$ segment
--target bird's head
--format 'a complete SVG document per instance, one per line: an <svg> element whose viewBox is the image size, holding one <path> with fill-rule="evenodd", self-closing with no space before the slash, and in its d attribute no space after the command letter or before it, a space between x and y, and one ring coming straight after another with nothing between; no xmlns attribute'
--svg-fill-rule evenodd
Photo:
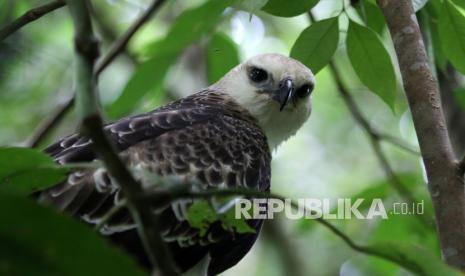
<svg viewBox="0 0 465 276"><path fill-rule="evenodd" d="M211 87L231 96L239 105L247 110L259 123L266 135L271 148L276 148L279 144L295 134L308 118L311 112L311 96L315 83L315 79L310 69L298 61L280 54L263 54L251 58L235 67Z"/></svg>

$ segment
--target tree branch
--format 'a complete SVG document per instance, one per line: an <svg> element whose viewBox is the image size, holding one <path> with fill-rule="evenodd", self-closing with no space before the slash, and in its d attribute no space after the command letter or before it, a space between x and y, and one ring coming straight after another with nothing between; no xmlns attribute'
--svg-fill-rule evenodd
<svg viewBox="0 0 465 276"><path fill-rule="evenodd" d="M154 0L147 10L137 19L130 26L112 45L105 55L96 66L95 71L96 76L100 75L113 60L121 53L125 51L126 47L130 40L144 24L148 20L155 14L166 0ZM71 97L52 114L37 130L27 144L30 147L35 147L40 144L43 140L61 121L66 113L71 110L74 103L74 97Z"/></svg>
<svg viewBox="0 0 465 276"><path fill-rule="evenodd" d="M363 114L351 95L345 87L335 64L334 61L330 61L329 68L332 74L339 92L355 121L364 131L369 138L373 150L390 184L394 189L403 199L405 201L409 203L415 203L417 201L413 195L403 184L398 177L381 148L381 141L386 141L413 154L419 154L417 151L406 145L398 139L386 134L382 134L377 130L373 128ZM417 216L418 220L429 228L431 223L422 216ZM311 22L315 22L315 18L310 10L307 14Z"/></svg>
<svg viewBox="0 0 465 276"><path fill-rule="evenodd" d="M186 198L197 199L195 198L206 199L216 196L220 197L237 196L244 196L268 199L276 199L286 201L285 197L267 192L263 192L244 188L227 188L221 189L199 190L192 190L191 188L184 185L170 185L170 188L160 188L149 192L143 195L141 195L139 199L150 204L155 207L159 206L163 206L175 200ZM322 224L338 236L352 248L358 251L364 247L359 245L354 242L345 234L330 223L321 218L315 218L316 221ZM291 204L293 208L300 208L300 204L292 199ZM303 206L307 212L315 213Z"/></svg>
<svg viewBox="0 0 465 276"><path fill-rule="evenodd" d="M21 16L12 22L3 27L0 31L0 41L2 41L9 36L27 24L38 19L44 15L55 10L64 6L65 4L63 0L56 0L51 2L50 2L41 6L34 8L26 12Z"/></svg>
<svg viewBox="0 0 465 276"><path fill-rule="evenodd" d="M98 43L93 34L89 12L86 1L78 0L68 0L68 5L75 29L76 75L76 80L75 84L77 109L82 122L81 133L92 139L94 149L103 161L108 171L115 179L119 185L127 201L128 207L138 227L138 231L148 256L154 266L162 275L179 275L175 268L169 251L160 235L157 217L145 203L134 199L144 192L142 187L133 177L117 154L103 130L102 120L99 113L96 86L96 78L94 74L94 64L98 56Z"/></svg>
<svg viewBox="0 0 465 276"><path fill-rule="evenodd" d="M118 33L114 30L112 22L107 21L105 13L98 8L94 5L92 6L91 15L95 23L95 24L99 31L98 32L102 37L105 42L111 46L119 38ZM123 54L134 68L137 65L138 61L136 56L127 49L129 47L125 47L125 48L121 53L122 56Z"/></svg>
<svg viewBox="0 0 465 276"><path fill-rule="evenodd" d="M378 144L382 141L387 142L397 147L415 155L421 155L418 151L399 139L388 134L382 133L378 130L373 128L365 117L349 92L346 90L339 73L338 74L337 68L333 61L330 61L329 67L332 73L338 87L338 90L345 102L355 120L362 128L372 141Z"/></svg>
<svg viewBox="0 0 465 276"><path fill-rule="evenodd" d="M46 118L44 122L42 122L25 144L26 147L32 147L34 148L38 146L59 123L62 119L63 120L68 111L70 110L74 102L74 96L71 96L52 113L50 117Z"/></svg>
<svg viewBox="0 0 465 276"><path fill-rule="evenodd" d="M462 130L465 129L465 112L458 103L454 95L457 89L461 88L464 84L463 76L449 63L446 63L445 68L436 69L436 60L433 47L439 45L433 45L433 41L431 31L431 24L432 19L423 8L417 15L423 40L432 72L433 76L438 79L442 105L452 146L456 154L460 156L465 153L465 132Z"/></svg>
<svg viewBox="0 0 465 276"><path fill-rule="evenodd" d="M344 87L342 80L337 72L337 68L333 61L330 61L329 67L336 81L339 91L350 111L352 115L358 124L364 129L368 136L375 140L381 140L389 143L412 154L421 156L420 152L416 149L410 145L400 139L388 134L380 132L380 131L372 127L368 121L362 113L350 94ZM315 17L310 10L307 14L311 22L315 22Z"/></svg>
<svg viewBox="0 0 465 276"><path fill-rule="evenodd" d="M159 185L164 187L162 188L157 188L141 196L140 200L144 201L156 208L158 206L163 206L175 200L184 198L195 199L208 199L215 196L219 197L238 196L242 196L269 199L276 199L286 201L285 197L267 192L263 192L255 190L251 190L246 188L229 188L221 189L199 190L193 190L189 187L185 185L175 185L172 183L164 183L168 185ZM320 217L315 219L316 221L324 226L355 251L369 255L374 256L396 263L405 268L415 273L419 272L418 267L414 265L408 264L404 261L402 256L396 257L388 252L389 250L385 251L384 248L379 249L378 247L361 245L352 240L350 237L326 220ZM313 210L309 209L304 205L301 207L297 201L291 200L290 203L292 208L304 208L305 212L312 214L315 214Z"/></svg>
<svg viewBox="0 0 465 276"><path fill-rule="evenodd" d="M365 132L369 138L373 150L390 184L403 199L404 200L409 203L413 203L418 202L413 195L404 185L400 180L389 162L381 147L381 137L388 137L386 136L382 136L372 129L367 119L363 116L361 111L356 103L350 93L346 90L336 66L332 60L329 65L329 66L339 92L355 120ZM431 223L422 216L417 215L416 217L424 224L430 228Z"/></svg>
<svg viewBox="0 0 465 276"><path fill-rule="evenodd" d="M411 1L397 1L379 0L378 3L385 17L395 48L403 80L404 86L418 138L428 179L428 187L431 195L436 216L438 233L443 257L447 263L465 271L465 198L463 178L459 173L458 165L452 150L440 101L437 83L429 67L426 52L421 34L412 5Z"/></svg>
<svg viewBox="0 0 465 276"><path fill-rule="evenodd" d="M417 151L406 145L398 139L386 134L382 134L378 131L372 128L368 121L363 114L351 95L345 87L335 64L333 61L330 61L329 68L332 74L339 92L353 117L355 120L365 132L369 138L375 154L391 185L406 202L413 203L417 202L414 196L410 192L402 183L394 171L387 158L382 150L380 142L383 140L387 141L401 148L414 154L419 154ZM430 227L430 223L421 216L416 216L421 222ZM316 21L311 11L307 13L311 22Z"/></svg>
<svg viewBox="0 0 465 276"><path fill-rule="evenodd" d="M396 146L400 149L406 150L405 151L417 156L421 156L421 153L415 148L398 138L385 133L377 133L377 135L381 140L382 141L387 142L394 146Z"/></svg>
<svg viewBox="0 0 465 276"><path fill-rule="evenodd" d="M126 47L130 40L135 34L144 24L147 21L152 17L155 12L159 10L159 9L166 0L156 0L146 9L142 15L135 20L122 36L117 39L112 45L105 56L101 59L97 65L96 74L99 75L118 55L126 49Z"/></svg>

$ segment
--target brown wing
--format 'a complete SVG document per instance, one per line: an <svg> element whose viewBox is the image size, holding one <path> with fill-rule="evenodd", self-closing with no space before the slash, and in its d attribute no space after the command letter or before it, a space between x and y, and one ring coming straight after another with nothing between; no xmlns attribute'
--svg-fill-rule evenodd
<svg viewBox="0 0 465 276"><path fill-rule="evenodd" d="M270 156L266 140L261 130L250 117L225 95L210 91L204 91L147 114L126 118L115 123L108 125L105 129L117 146L128 165L143 183L150 182L150 173L162 176L175 176L186 184L201 183L199 188L204 189L241 186L264 191L269 190L270 176ZM185 211L192 200L178 200L163 211L163 238L175 248L179 265L184 269L196 263L192 259L197 259L209 251L212 256L210 272L217 273L233 265L245 255L255 240L255 235L234 235L217 226L212 226L207 235L201 237L196 229L191 228L186 220ZM122 197L118 186L102 167L101 169L75 171L70 175L67 181L42 193L40 199L76 216L90 224L96 224ZM46 149L59 163L90 161L96 158L88 139L73 134ZM119 242L115 237L133 235L134 225L127 210L122 210L102 228L102 233ZM259 230L261 223L254 220L251 224ZM127 247L129 242L122 242ZM128 251L135 251L132 247Z"/></svg>

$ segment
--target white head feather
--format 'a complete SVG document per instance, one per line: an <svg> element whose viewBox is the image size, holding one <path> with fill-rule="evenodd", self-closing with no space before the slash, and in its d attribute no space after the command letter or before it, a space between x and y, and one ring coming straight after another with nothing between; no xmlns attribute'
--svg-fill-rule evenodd
<svg viewBox="0 0 465 276"><path fill-rule="evenodd" d="M271 149L275 149L284 141L293 136L308 118L311 112L311 92L315 84L315 79L310 69L298 61L278 54L262 54L254 57L240 64L234 68L216 83L211 86L212 89L216 89L228 94L233 98L254 117L255 117L267 137ZM280 111L281 105L276 96L284 80L291 80L295 91L303 91L301 88L305 89L304 85L309 88L309 95L301 97L297 95ZM251 69L256 68L266 71L267 77L264 81L254 82L251 78Z"/></svg>

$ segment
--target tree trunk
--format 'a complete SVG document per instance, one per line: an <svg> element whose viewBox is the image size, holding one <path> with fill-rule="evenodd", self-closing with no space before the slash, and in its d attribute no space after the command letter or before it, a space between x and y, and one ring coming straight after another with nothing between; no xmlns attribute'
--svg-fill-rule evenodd
<svg viewBox="0 0 465 276"><path fill-rule="evenodd" d="M459 171L457 162L451 146L441 105L437 82L434 78L428 63L426 52L417 20L411 1L403 0L379 0L378 3L385 17L395 48L409 105L411 112L428 178L428 186L434 207L442 254L443 258L447 263L465 271L465 196L463 179Z"/></svg>

